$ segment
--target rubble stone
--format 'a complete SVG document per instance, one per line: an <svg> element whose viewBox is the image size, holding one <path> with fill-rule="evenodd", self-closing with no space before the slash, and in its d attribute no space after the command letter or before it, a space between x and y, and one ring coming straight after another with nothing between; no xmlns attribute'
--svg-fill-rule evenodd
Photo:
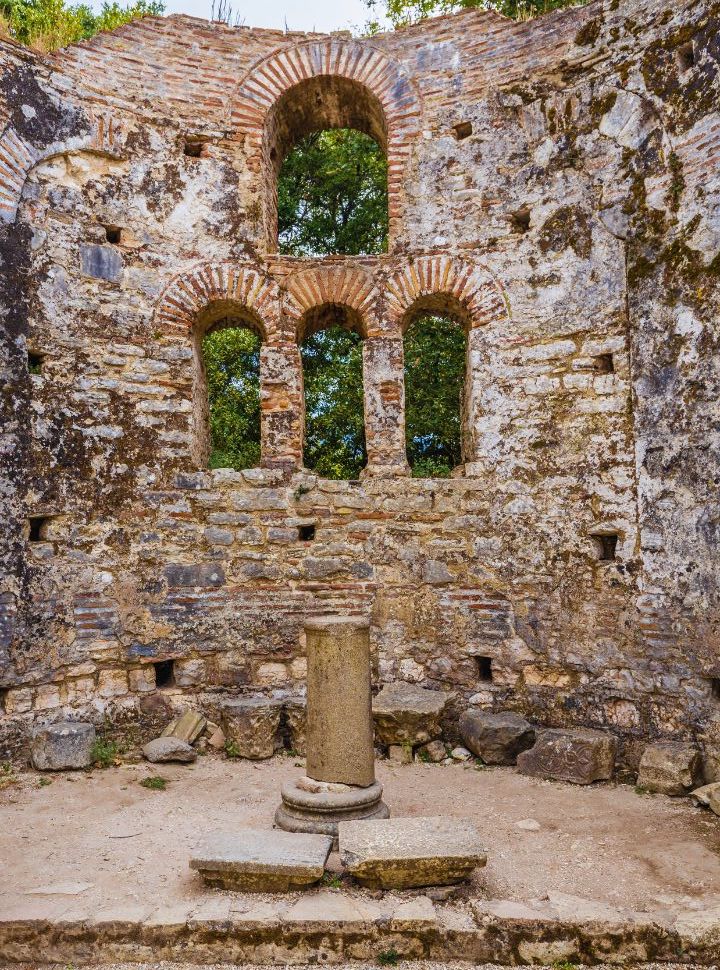
<svg viewBox="0 0 720 970"><path fill-rule="evenodd" d="M178 718L174 720L166 727L162 733L162 737L172 737L185 742L191 744L200 736L205 729L207 723L205 718L196 711L188 710Z"/></svg>
<svg viewBox="0 0 720 970"><path fill-rule="evenodd" d="M36 728L33 732L31 752L33 766L38 770L50 771L88 768L92 763L92 751L96 736L95 728L91 723L62 721Z"/></svg>
<svg viewBox="0 0 720 970"><path fill-rule="evenodd" d="M444 760L447 756L446 746L442 741L436 740L428 743L418 748L417 753L420 760L434 763L438 763Z"/></svg>
<svg viewBox="0 0 720 970"><path fill-rule="evenodd" d="M700 804L711 809L716 815L720 816L720 781L711 783L696 789L692 792L692 798Z"/></svg>
<svg viewBox="0 0 720 970"><path fill-rule="evenodd" d="M693 745L680 742L664 742L647 745L641 757L637 781L638 786L650 792L659 793L671 796L679 796L686 795L702 781L702 767L699 749Z"/></svg>
<svg viewBox="0 0 720 970"><path fill-rule="evenodd" d="M521 715L511 712L494 713L477 709L469 709L461 714L459 721L460 733L467 748L482 759L486 764L497 765L515 765L519 753L532 747L535 740L535 730Z"/></svg>
<svg viewBox="0 0 720 970"><path fill-rule="evenodd" d="M196 760L197 754L190 744L178 738L170 736L163 736L150 741L144 745L142 752L145 759L153 763L170 762L179 762L188 763Z"/></svg>
<svg viewBox="0 0 720 970"><path fill-rule="evenodd" d="M332 845L332 839L325 835L287 833L279 830L271 831L239 828L231 833L219 833L208 836L192 855L190 867L198 871L207 885L219 888L243 892L286 892L307 887L319 881Z"/></svg>
<svg viewBox="0 0 720 970"><path fill-rule="evenodd" d="M486 865L487 857L482 847L478 830L470 820L453 818L415 817L367 821L341 821L339 828L339 849L343 866L363 885L375 889L402 889L414 887L453 884L468 878L475 868Z"/></svg>
<svg viewBox="0 0 720 970"><path fill-rule="evenodd" d="M610 779L614 771L616 743L612 736L599 731L584 729L573 730L547 729L539 732L534 747L517 755L517 770L526 775L580 784L590 784L597 781Z"/></svg>
<svg viewBox="0 0 720 970"><path fill-rule="evenodd" d="M279 734L282 701L258 697L248 697L223 701L220 707L222 728L228 742L232 743L239 757L257 760L271 757L282 746Z"/></svg>
<svg viewBox="0 0 720 970"><path fill-rule="evenodd" d="M385 686L373 699L372 705L376 738L378 742L384 745L397 745L408 744L415 746L439 738L442 732L440 721L450 695L442 691L431 691L413 684L401 682L396 682Z"/></svg>

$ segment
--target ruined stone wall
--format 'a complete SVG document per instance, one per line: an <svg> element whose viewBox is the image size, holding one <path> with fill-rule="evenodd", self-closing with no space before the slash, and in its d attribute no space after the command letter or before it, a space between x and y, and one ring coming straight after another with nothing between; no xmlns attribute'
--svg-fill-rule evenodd
<svg viewBox="0 0 720 970"><path fill-rule="evenodd" d="M145 20L43 59L5 43L0 174L2 233L2 557L0 651L3 745L16 750L33 720L71 713L116 722L160 714L191 696L209 708L221 690L300 692L305 681L301 621L311 612L370 615L377 683L399 678L455 691L455 712L468 702L523 711L539 723L599 725L619 733L630 765L647 736L711 736L720 705L717 578L719 153L718 10L711 4L611 0L519 25L490 13L469 12L367 40L228 28L183 17ZM273 205L268 119L287 90L325 76L343 79L334 101L340 119L353 91L364 90L386 120L392 242L387 256L298 261L272 255ZM360 482L324 482L302 468L302 377L296 343L310 313L338 303L361 322L369 465ZM403 445L402 332L415 311L432 304L453 313L468 329L464 470L452 480L409 479ZM262 468L240 472L202 468L204 387L196 347L203 327L227 312L252 321L262 331ZM156 690L154 661L174 659L175 687ZM615 558L601 559L607 536L617 536ZM314 539L301 539L300 526L315 526Z"/></svg>

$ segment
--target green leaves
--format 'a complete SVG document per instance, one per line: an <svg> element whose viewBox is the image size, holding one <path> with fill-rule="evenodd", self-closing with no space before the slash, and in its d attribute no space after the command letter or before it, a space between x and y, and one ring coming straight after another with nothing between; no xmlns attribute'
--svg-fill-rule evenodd
<svg viewBox="0 0 720 970"><path fill-rule="evenodd" d="M512 19L525 20L559 9L584 4L588 0L383 0L365 0L371 12L380 6L394 28L406 26L417 22L428 17L452 13L468 9L481 9L494 10ZM369 24L370 33L376 32L381 26L379 22L374 21Z"/></svg>
<svg viewBox="0 0 720 970"><path fill-rule="evenodd" d="M162 15L165 5L159 0L137 0L124 8L118 2L104 3L100 13L94 14L89 4L81 4L66 6L64 0L0 0L0 17L11 36L20 43L28 45L42 51L50 51L91 37L100 31L113 29L136 18L148 15Z"/></svg>
<svg viewBox="0 0 720 970"><path fill-rule="evenodd" d="M254 332L245 328L232 327L212 331L204 337L202 349L206 369L210 414L211 449L210 468L229 467L237 470L260 465L260 401L259 362L260 340Z"/></svg>
<svg viewBox="0 0 720 970"><path fill-rule="evenodd" d="M352 129L338 129L313 133L298 143L283 162L278 181L278 212L279 252L299 256L332 254L349 255L380 253L386 251L388 222L387 205L387 164L384 152L370 137Z"/></svg>

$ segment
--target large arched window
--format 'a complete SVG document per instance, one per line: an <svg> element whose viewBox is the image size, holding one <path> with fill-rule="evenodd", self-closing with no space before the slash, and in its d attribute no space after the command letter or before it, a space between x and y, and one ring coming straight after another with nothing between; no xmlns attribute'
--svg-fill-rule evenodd
<svg viewBox="0 0 720 970"><path fill-rule="evenodd" d="M271 213L269 249L293 255L354 255L384 252L387 247L388 221L387 184L387 130L382 107L374 94L358 82L340 76L317 76L299 83L283 94L269 111L265 132L264 150L271 191L268 208Z"/></svg>
<svg viewBox="0 0 720 970"><path fill-rule="evenodd" d="M196 459L201 467L242 469L260 466L260 349L263 331L262 324L250 312L240 308L207 308L198 321L195 332L195 385Z"/></svg>
<svg viewBox="0 0 720 970"><path fill-rule="evenodd" d="M367 460L365 443L364 420L362 341L362 324L357 314L348 307L326 303L308 312L303 319L299 335L305 397L305 424L304 465L324 478L337 479L357 479Z"/></svg>
<svg viewBox="0 0 720 970"><path fill-rule="evenodd" d="M464 460L464 428L466 420L466 362L467 354L466 321L463 313L442 298L435 298L416 304L406 319L404 344L405 394L405 413L407 456L414 477L448 477Z"/></svg>

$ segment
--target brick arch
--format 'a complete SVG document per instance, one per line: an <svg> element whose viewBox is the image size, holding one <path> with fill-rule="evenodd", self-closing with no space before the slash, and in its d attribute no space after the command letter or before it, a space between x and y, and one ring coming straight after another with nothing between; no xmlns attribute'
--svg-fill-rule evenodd
<svg viewBox="0 0 720 970"><path fill-rule="evenodd" d="M381 328L376 314L377 288L371 275L361 268L348 266L328 266L302 270L290 276L285 283L286 295L284 306L285 314L294 324L296 331L305 313L317 307L329 304L350 307L363 322L363 336L375 335Z"/></svg>
<svg viewBox="0 0 720 970"><path fill-rule="evenodd" d="M201 312L214 304L246 308L262 324L264 341L273 342L278 338L280 315L280 291L275 281L251 265L244 265L232 263L206 263L195 267L187 272L174 277L166 286L155 309L154 318L155 328L168 335L182 335L190 332Z"/></svg>
<svg viewBox="0 0 720 970"><path fill-rule="evenodd" d="M111 114L89 111L88 118L90 129L87 134L70 138L63 142L54 143L42 150L37 149L17 132L13 126L8 125L0 136L0 222L14 223L23 188L30 170L38 163L54 156L80 151L90 151L116 158L121 156L125 132Z"/></svg>
<svg viewBox="0 0 720 970"><path fill-rule="evenodd" d="M419 301L434 297L447 297L451 303L459 305L467 316L468 329L475 329L493 320L510 317L502 288L498 282L482 264L446 255L431 255L415 259L386 280L386 314L390 323L403 330L410 321L408 315ZM439 299L438 310L442 309Z"/></svg>
<svg viewBox="0 0 720 970"><path fill-rule="evenodd" d="M278 50L256 63L240 83L231 110L231 122L236 131L247 136L247 164L258 173L265 172L267 178L273 177L263 153L264 137L270 110L284 94L304 81L319 77L340 77L359 84L372 93L381 106L387 131L388 205L391 227L402 211L402 186L413 143L421 129L422 105L414 84L404 67L371 44L333 38L305 42Z"/></svg>

